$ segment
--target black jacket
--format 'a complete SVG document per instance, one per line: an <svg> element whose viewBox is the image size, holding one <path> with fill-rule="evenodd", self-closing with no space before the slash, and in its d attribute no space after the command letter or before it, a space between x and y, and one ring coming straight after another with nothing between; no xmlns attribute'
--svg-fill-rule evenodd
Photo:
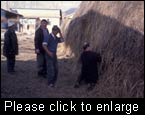
<svg viewBox="0 0 150 120"><path fill-rule="evenodd" d="M101 58L100 55L94 52L90 51L86 51L82 53L80 59L81 65L82 63L81 75L81 79L85 79L86 81L86 82L90 83L93 82L95 83L98 79L98 62L101 62Z"/></svg>
<svg viewBox="0 0 150 120"><path fill-rule="evenodd" d="M18 55L18 41L17 36L14 30L10 29L9 29L5 32L4 39L3 54L3 55L7 57L8 55L8 57L12 55Z"/></svg>
<svg viewBox="0 0 150 120"><path fill-rule="evenodd" d="M35 47L35 49L39 49L40 53L45 53L45 52L42 45L44 38L44 36L43 31L41 27L40 27L36 30L35 35L34 41ZM48 32L48 29L47 30Z"/></svg>

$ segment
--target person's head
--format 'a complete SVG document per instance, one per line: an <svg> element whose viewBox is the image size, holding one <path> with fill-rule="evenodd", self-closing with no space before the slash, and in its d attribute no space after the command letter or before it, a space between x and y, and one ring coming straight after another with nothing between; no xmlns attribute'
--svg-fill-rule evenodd
<svg viewBox="0 0 150 120"><path fill-rule="evenodd" d="M42 19L41 22L41 26L42 28L46 28L48 23L45 19Z"/></svg>
<svg viewBox="0 0 150 120"><path fill-rule="evenodd" d="M83 50L86 51L90 50L90 44L87 42L86 41L83 45Z"/></svg>
<svg viewBox="0 0 150 120"><path fill-rule="evenodd" d="M58 26L56 25L54 25L52 29L52 33L55 35L56 35L61 32L60 31L60 30Z"/></svg>
<svg viewBox="0 0 150 120"><path fill-rule="evenodd" d="M17 24L13 21L8 21L8 28L11 29L15 29L16 25Z"/></svg>

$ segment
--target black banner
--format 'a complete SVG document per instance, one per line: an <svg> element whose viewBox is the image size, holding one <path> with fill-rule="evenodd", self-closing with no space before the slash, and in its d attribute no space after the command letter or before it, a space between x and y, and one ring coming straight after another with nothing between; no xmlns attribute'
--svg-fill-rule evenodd
<svg viewBox="0 0 150 120"><path fill-rule="evenodd" d="M1 98L0 103L0 114L3 115L145 115L145 99L143 98L110 98L63 98L29 98L23 99L19 98L15 99L9 99Z"/></svg>

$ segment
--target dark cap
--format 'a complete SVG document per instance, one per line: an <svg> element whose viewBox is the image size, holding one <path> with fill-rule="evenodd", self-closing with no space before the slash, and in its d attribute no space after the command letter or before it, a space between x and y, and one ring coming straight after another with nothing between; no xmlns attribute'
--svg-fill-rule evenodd
<svg viewBox="0 0 150 120"><path fill-rule="evenodd" d="M90 46L91 45L87 42L85 42L83 46L83 48L84 50Z"/></svg>

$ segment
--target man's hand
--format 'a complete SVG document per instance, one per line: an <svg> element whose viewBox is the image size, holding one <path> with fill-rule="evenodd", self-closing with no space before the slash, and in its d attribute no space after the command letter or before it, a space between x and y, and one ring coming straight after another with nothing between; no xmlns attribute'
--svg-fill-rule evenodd
<svg viewBox="0 0 150 120"><path fill-rule="evenodd" d="M49 52L47 45L44 44L42 45L44 49L48 55L48 56L53 57L53 54L50 50Z"/></svg>
<svg viewBox="0 0 150 120"><path fill-rule="evenodd" d="M53 53L49 51L47 52L50 57L53 57Z"/></svg>

